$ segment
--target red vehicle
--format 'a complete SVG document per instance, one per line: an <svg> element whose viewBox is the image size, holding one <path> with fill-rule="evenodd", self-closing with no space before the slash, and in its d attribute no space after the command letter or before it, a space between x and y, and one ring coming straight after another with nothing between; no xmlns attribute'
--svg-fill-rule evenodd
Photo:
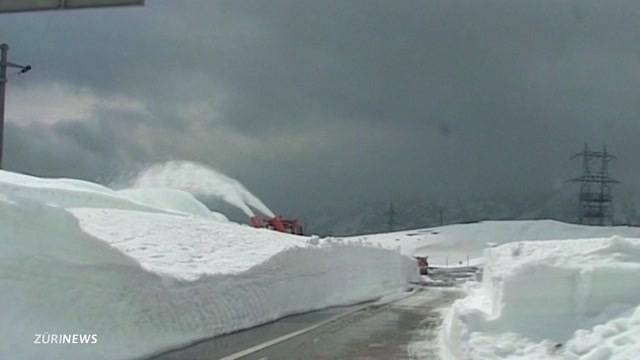
<svg viewBox="0 0 640 360"><path fill-rule="evenodd" d="M251 217L251 223L254 227L259 228L265 228L280 232L293 234L298 235L303 235L304 233L302 225L298 221L297 219L285 219L281 216L278 215L270 219L262 219L258 216Z"/></svg>
<svg viewBox="0 0 640 360"><path fill-rule="evenodd" d="M427 275L428 273L428 266L429 268L428 260L428 256L424 256L426 257L415 257L417 261L418 268L421 275Z"/></svg>

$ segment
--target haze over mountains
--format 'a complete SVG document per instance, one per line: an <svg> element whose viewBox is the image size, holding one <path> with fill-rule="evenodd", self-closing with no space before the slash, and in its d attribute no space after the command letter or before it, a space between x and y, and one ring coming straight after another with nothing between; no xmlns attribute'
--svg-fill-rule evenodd
<svg viewBox="0 0 640 360"><path fill-rule="evenodd" d="M396 212L394 230L410 229L440 225L440 210L442 210L442 223L446 224L492 220L552 219L572 223L578 222L578 186L565 185L555 192L524 194L512 194L499 196L479 195L471 199L441 201L430 199L393 199L393 205ZM348 235L383 232L389 230L387 211L390 203L363 201L359 204L350 203L342 205L337 204L333 207L319 208L299 216L306 225L309 232L324 235ZM614 224L640 225L640 216L637 210L638 196L623 185L614 190L614 207L613 212Z"/></svg>

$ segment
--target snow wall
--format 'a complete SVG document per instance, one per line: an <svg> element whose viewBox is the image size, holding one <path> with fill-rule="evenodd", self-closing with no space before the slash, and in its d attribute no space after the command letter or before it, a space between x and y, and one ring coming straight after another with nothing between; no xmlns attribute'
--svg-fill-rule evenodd
<svg viewBox="0 0 640 360"><path fill-rule="evenodd" d="M440 332L444 359L604 359L627 360L636 359L640 351L640 288L637 283L640 270L640 239L614 237L605 239L590 239L522 242L505 245L485 251L484 280L479 287L470 289L469 296L454 303Z"/></svg>
<svg viewBox="0 0 640 360"><path fill-rule="evenodd" d="M202 339L257 325L287 315L335 305L344 305L377 298L404 289L408 282L417 278L415 265L412 260L395 252L354 243L348 244L333 240L313 245L309 239L235 224L212 217L177 212L165 200L162 210L138 203L120 194L84 183L51 180L41 183L39 179L0 172L0 340L0 359L123 359L140 358ZM36 344L37 334L48 334L50 343L54 334L96 334L96 343L63 343ZM203 209L185 203L189 197L180 195L181 208ZM142 198L153 196L148 191Z"/></svg>

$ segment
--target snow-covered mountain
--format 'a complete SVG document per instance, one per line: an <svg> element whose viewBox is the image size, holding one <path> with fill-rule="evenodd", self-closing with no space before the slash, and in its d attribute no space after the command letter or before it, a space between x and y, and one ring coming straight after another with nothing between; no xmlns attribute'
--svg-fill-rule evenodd
<svg viewBox="0 0 640 360"><path fill-rule="evenodd" d="M486 220L505 220L550 219L577 224L579 211L578 196L578 188L567 185L557 190L544 193L518 194L487 196L478 196L468 199L443 201L426 199L394 200L393 207L396 212L393 230L413 229L448 224L474 222ZM363 202L359 204L337 204L331 207L317 208L300 216L310 232L325 235L350 235L385 232L390 230L387 213L390 202ZM640 215L636 209L640 202L636 193L628 188L621 187L614 191L614 223L632 225L640 223Z"/></svg>
<svg viewBox="0 0 640 360"><path fill-rule="evenodd" d="M456 224L427 228L385 233L359 235L345 238L352 242L360 242L396 251L408 256L429 256L429 265L436 266L463 265L468 264L473 265L482 264L484 249L503 244L521 241L548 241L568 239L582 239L605 238L616 236L632 238L640 238L640 227L622 226L593 226L570 224L552 220L510 220L508 221L487 221L465 224Z"/></svg>

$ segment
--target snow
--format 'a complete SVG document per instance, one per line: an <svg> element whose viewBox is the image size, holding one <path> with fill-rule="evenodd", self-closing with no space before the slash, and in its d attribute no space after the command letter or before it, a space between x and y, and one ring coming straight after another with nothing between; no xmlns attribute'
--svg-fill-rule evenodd
<svg viewBox="0 0 640 360"><path fill-rule="evenodd" d="M130 189L115 191L104 186L86 181L71 179L47 179L4 171L0 171L0 184L1 194L16 198L28 199L56 206L68 208L80 207L124 209L171 213L189 214L225 220L224 215L210 211L191 194L185 191L168 188L152 188Z"/></svg>
<svg viewBox="0 0 640 360"><path fill-rule="evenodd" d="M162 187L186 191L197 196L208 198L218 198L240 209L249 217L254 216L252 208L269 217L275 217L274 213L257 197L238 181L223 174L219 171L199 163L184 161L171 161L164 163L155 164L143 170L133 179L131 187L136 188Z"/></svg>
<svg viewBox="0 0 640 360"><path fill-rule="evenodd" d="M640 237L640 228L623 226L613 227L604 227L569 224L551 220L520 220L516 221L487 221L475 223L449 225L437 227L397 232L349 237L348 239L362 241L388 249L397 250L408 256L428 256L430 265L434 266L459 265L477 265L483 262L483 253L485 248L512 242L530 240L546 240L588 238L597 238L615 235L630 237Z"/></svg>
<svg viewBox="0 0 640 360"><path fill-rule="evenodd" d="M168 188L136 188L134 189L126 189L115 192L119 195L139 203L152 207L164 210L168 212L178 212L212 218L225 221L229 220L222 214L210 211L204 204L200 202L190 193L180 190Z"/></svg>
<svg viewBox="0 0 640 360"><path fill-rule="evenodd" d="M640 287L636 286L640 268L640 239L613 236L606 238L515 242L486 250L484 276L482 284L469 288L469 296L454 303L441 330L444 359L634 359L640 351Z"/></svg>
<svg viewBox="0 0 640 360"><path fill-rule="evenodd" d="M295 247L303 247L307 244L296 236L264 230L259 230L231 223L222 223L205 218L195 217L177 217L173 215L114 209L103 209L81 208L69 210L77 219L82 230L108 243L125 254L135 258L143 268L154 273L168 275L187 280L196 280L204 275L231 274L246 271L255 265L265 262L273 255ZM256 246L256 237L260 237L260 246Z"/></svg>
<svg viewBox="0 0 640 360"><path fill-rule="evenodd" d="M235 224L209 213L190 195L182 191L158 188L115 191L92 183L65 179L46 179L0 171L0 310L0 358L41 359L127 359L143 357L202 339L257 325L287 315L335 305L346 305L396 294L417 278L415 262L399 253L365 245L361 242L336 239L311 239ZM97 344L34 344L35 334L97 334Z"/></svg>

